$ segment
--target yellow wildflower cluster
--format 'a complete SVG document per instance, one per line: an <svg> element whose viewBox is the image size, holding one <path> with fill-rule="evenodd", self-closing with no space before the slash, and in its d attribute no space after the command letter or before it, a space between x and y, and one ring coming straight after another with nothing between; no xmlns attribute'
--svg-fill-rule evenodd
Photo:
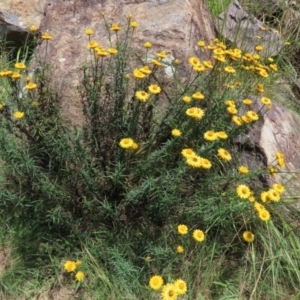
<svg viewBox="0 0 300 300"><path fill-rule="evenodd" d="M123 138L119 143L119 144L123 149L127 149L134 150L138 149L138 145L133 139L129 138Z"/></svg>
<svg viewBox="0 0 300 300"><path fill-rule="evenodd" d="M77 268L77 267L81 266L82 262L79 260L75 261L67 260L64 264L64 268L66 272L70 273L74 272ZM84 280L85 275L84 272L83 272L79 270L79 271L76 272L75 276L75 280L79 281L79 282Z"/></svg>
<svg viewBox="0 0 300 300"><path fill-rule="evenodd" d="M212 167L212 163L208 159L198 156L192 149L188 148L181 150L181 154L186 158L186 162L190 167L195 168L200 168L209 169Z"/></svg>
<svg viewBox="0 0 300 300"><path fill-rule="evenodd" d="M149 283L150 288L154 289L155 290L160 290L161 288L161 299L164 300L174 300L178 299L178 296L186 294L187 290L187 285L185 281L181 279L174 280L176 281L172 283L168 283L164 284L164 282L163 278L159 275L155 275L150 278Z"/></svg>

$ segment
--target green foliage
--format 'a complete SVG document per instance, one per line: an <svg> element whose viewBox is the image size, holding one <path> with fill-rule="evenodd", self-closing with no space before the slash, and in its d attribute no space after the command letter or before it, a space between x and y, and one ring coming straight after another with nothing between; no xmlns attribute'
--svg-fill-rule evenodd
<svg viewBox="0 0 300 300"><path fill-rule="evenodd" d="M264 289L272 285L272 298L298 289L300 272L297 233L289 219L298 212L269 197L268 202L261 199L261 191L270 192L265 182L269 173L266 165L252 165L246 154L250 145L249 141L243 144L237 142L269 108L260 101L261 96L270 96L268 89L263 94L258 85L270 86L276 74L269 61L256 55L246 55L238 49L227 49L223 42L215 40L209 45L198 45L207 51L212 51L216 59L214 64L210 61L200 62L197 57L189 58L189 67L181 66L177 60L166 61L164 51L154 55L148 48L137 52L131 44L135 28L130 27L130 18L123 34L112 30L105 19L111 49L95 48L89 39L90 64L82 68L83 78L78 90L81 97L85 122L81 128L66 128L60 112L60 95L52 89L50 83L51 65L42 58L35 57L41 67L30 80L26 80L24 71L20 71L22 79L12 78L13 72L1 71L1 79L8 87L5 92L9 95L1 108L0 152L3 168L1 176L0 207L4 221L14 231L12 235L20 261L3 277L2 292L4 296L14 288L12 278L29 276L31 270L38 269L44 281L50 273L59 286L70 285L81 298L85 291L95 299L157 299L147 285L152 274L162 274L166 283L182 277L188 284L187 299L224 299L229 297L261 299L266 296ZM86 280L74 283L71 276L60 269L64 261L81 259ZM284 158L275 152L273 166L279 172L283 170ZM247 229L255 233L255 243L247 244L241 236ZM202 229L205 240L199 243L191 237L195 229ZM176 231L178 224L188 224L189 235L179 235ZM260 211L271 212L271 220L263 220ZM173 78L168 78L164 72L166 67L173 69ZM250 172L238 172L240 165L248 165ZM252 107L242 100L251 93ZM176 252L178 244L184 247L182 255ZM236 190L246 185L243 193ZM174 134L174 129L180 130L181 135ZM253 206L254 200L261 207Z"/></svg>

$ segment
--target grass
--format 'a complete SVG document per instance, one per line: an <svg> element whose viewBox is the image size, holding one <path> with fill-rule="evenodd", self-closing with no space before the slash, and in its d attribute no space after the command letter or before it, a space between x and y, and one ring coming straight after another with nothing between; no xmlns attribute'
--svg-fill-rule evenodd
<svg viewBox="0 0 300 300"><path fill-rule="evenodd" d="M11 74L0 77L5 89L0 102L3 106L1 111L0 152L2 158L0 204L2 223L0 234L2 247L11 249L0 283L0 299L35 299L41 294L47 299L58 293L64 293L64 299L173 299L169 297L160 297L161 291L151 290L148 283L152 275L161 275L165 283L172 283L179 278L187 282L188 292L177 299L287 299L297 299L300 280L300 246L298 228L299 211L284 196L278 201L263 179L271 175L263 162L255 164L245 158L246 147L237 147L234 142L238 136L246 135L253 123L267 111L265 105L257 114L242 102L241 95L247 95L249 91L259 98L263 96L278 99L272 92L275 82L283 76L285 68L276 72L267 67L271 62L253 56L247 61L240 52L232 49L224 55L226 62L221 61L200 63L196 57L189 60L190 78L183 83L181 79L182 66L173 61L174 76L168 86L164 85L163 71L157 66L164 63L161 52L154 64L145 69L149 48L139 54L131 44L134 32L129 19L123 23L120 33L113 32L105 16L102 21L108 30L109 41L118 33L121 43L111 43L115 54L108 56L108 49L90 49L90 65L84 68L79 89L86 121L83 128L66 128L60 114L59 95L50 88L51 64L42 57L35 57L43 67L37 77L23 82L11 78ZM215 16L228 2L208 2ZM71 273L64 267L65 261L82 261ZM277 158L272 165L280 172L285 172L283 158ZM286 65L288 54L284 53L274 58L278 65ZM252 231L255 237L253 244L242 239L245 231ZM193 239L194 230L202 230L205 237L203 241ZM163 89L160 93L150 95L149 87L155 84ZM188 234L178 234L178 224L187 224ZM209 47L222 49L224 43L216 39ZM75 281L78 269L86 274L83 281ZM26 63L26 51L21 50L17 59ZM133 57L139 72L134 72L128 60ZM199 90L206 98L198 101L194 94ZM250 171L242 173L237 170L244 164ZM268 193L269 200L264 202L261 196L263 191ZM181 136L173 136L171 131L176 128L181 132ZM142 91L150 97L141 99L137 91ZM130 144L132 139L137 145L127 148L124 138ZM240 116L239 123L231 117L237 112ZM263 93L256 88L259 83L264 85ZM24 116L16 117L15 111L24 112ZM192 148L198 155L182 150ZM183 254L176 251L179 245L183 247ZM14 61L7 66L14 70ZM266 77L260 70L268 70ZM90 35L85 42L90 46ZM253 206L254 197L259 206ZM288 182L281 183L288 189ZM259 68L243 68L252 65ZM166 109L161 109L161 101Z"/></svg>

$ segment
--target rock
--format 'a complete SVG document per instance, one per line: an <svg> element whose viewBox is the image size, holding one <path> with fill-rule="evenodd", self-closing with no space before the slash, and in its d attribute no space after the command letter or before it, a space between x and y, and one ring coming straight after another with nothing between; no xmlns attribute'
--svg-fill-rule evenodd
<svg viewBox="0 0 300 300"><path fill-rule="evenodd" d="M265 57L277 55L284 44L284 42L277 31L269 28L266 31L267 26L252 15L244 11L238 0L233 0L226 11L219 15L215 21L218 32L231 42L237 45L241 49L246 52L255 53L255 46L259 44L265 47L259 54Z"/></svg>
<svg viewBox="0 0 300 300"><path fill-rule="evenodd" d="M27 0L29 1L21 0L0 0L0 39L4 38L9 41L14 43L16 47L24 45L24 41L26 37L28 29L31 25L39 26L44 13L44 7L47 1L48 0Z"/></svg>
<svg viewBox="0 0 300 300"><path fill-rule="evenodd" d="M212 20L204 1L192 0L108 0L104 1L94 0L87 0L83 1L77 0L69 1L55 0L47 6L46 14L41 25L42 32L48 30L54 39L48 42L47 57L52 66L52 73L56 88L62 92L62 110L67 122L73 125L80 125L83 121L81 100L77 92L77 87L82 76L81 66L90 60L87 48L88 38L83 31L87 28L93 28L96 34L91 38L97 41L104 47L108 46L107 33L100 13L104 11L108 23L119 23L123 28L127 21L126 17L129 13L133 13L133 20L137 21L139 25L134 34L134 43L141 47L145 41L150 41L153 45L153 54L164 49L174 57L186 62L189 56L198 54L200 57L208 59L208 53L200 51L196 41L201 40L211 41L215 36ZM38 48L37 52L44 56L46 42L44 42Z"/></svg>
<svg viewBox="0 0 300 300"><path fill-rule="evenodd" d="M287 191L286 195L289 194L291 198L296 197L300 195L300 178L298 175L300 168L300 138L300 117L290 110L279 104L272 103L272 109L267 111L259 122L255 124L248 134L249 139L259 147L259 152L263 153L266 160L265 164L276 166L276 153L280 152L284 153L286 166L285 168L278 168L279 172L274 176L269 176L265 177L269 185L278 182L287 186ZM256 99L257 101L254 109L256 110L260 108L259 99Z"/></svg>

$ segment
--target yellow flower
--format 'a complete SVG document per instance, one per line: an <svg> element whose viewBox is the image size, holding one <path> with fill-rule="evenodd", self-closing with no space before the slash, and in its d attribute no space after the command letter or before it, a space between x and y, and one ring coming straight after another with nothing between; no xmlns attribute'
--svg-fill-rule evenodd
<svg viewBox="0 0 300 300"><path fill-rule="evenodd" d="M254 207L255 209L258 213L263 210L265 210L265 207L261 204L260 203L255 201L254 203Z"/></svg>
<svg viewBox="0 0 300 300"><path fill-rule="evenodd" d="M188 227L186 225L182 224L180 224L179 226L178 224L177 230L178 234L185 235L188 233Z"/></svg>
<svg viewBox="0 0 300 300"><path fill-rule="evenodd" d="M33 25L29 27L29 29L31 32L35 32L38 31L38 27L37 27L34 25Z"/></svg>
<svg viewBox="0 0 300 300"><path fill-rule="evenodd" d="M182 133L181 131L177 129L173 129L171 132L172 136L175 137L179 137L183 134Z"/></svg>
<svg viewBox="0 0 300 300"><path fill-rule="evenodd" d="M203 47L207 46L206 45L205 41L200 40L197 42L198 46Z"/></svg>
<svg viewBox="0 0 300 300"><path fill-rule="evenodd" d="M199 91L195 92L192 96L192 98L196 99L197 100L202 100L206 97L200 92Z"/></svg>
<svg viewBox="0 0 300 300"><path fill-rule="evenodd" d="M148 92L142 91L137 91L136 90L135 97L142 102L146 102L150 97L150 94L146 93Z"/></svg>
<svg viewBox="0 0 300 300"><path fill-rule="evenodd" d="M161 88L156 84L153 84L149 86L148 89L152 94L159 94L161 92Z"/></svg>
<svg viewBox="0 0 300 300"><path fill-rule="evenodd" d="M24 112L16 111L13 115L16 120L22 119L25 115Z"/></svg>
<svg viewBox="0 0 300 300"><path fill-rule="evenodd" d="M212 166L211 162L207 159L205 158L201 158L201 167L205 169L210 169Z"/></svg>
<svg viewBox="0 0 300 300"><path fill-rule="evenodd" d="M218 61L222 63L225 63L226 61L226 59L224 55L215 55L214 58Z"/></svg>
<svg viewBox="0 0 300 300"><path fill-rule="evenodd" d="M134 142L131 148L133 150L134 150L138 149L139 145L138 144Z"/></svg>
<svg viewBox="0 0 300 300"><path fill-rule="evenodd" d="M255 45L255 50L258 52L262 51L264 48L262 45L257 45L256 47Z"/></svg>
<svg viewBox="0 0 300 300"><path fill-rule="evenodd" d="M152 261L151 260L151 256L148 256L144 259L148 262Z"/></svg>
<svg viewBox="0 0 300 300"><path fill-rule="evenodd" d="M200 61L198 57L193 57L195 56L189 58L189 62L192 67L196 67L196 66L200 65Z"/></svg>
<svg viewBox="0 0 300 300"><path fill-rule="evenodd" d="M209 60L205 61L203 61L203 65L207 68L213 68L212 62Z"/></svg>
<svg viewBox="0 0 300 300"><path fill-rule="evenodd" d="M181 253L180 254L184 252L184 247L180 245L178 245L176 249L177 253Z"/></svg>
<svg viewBox="0 0 300 300"><path fill-rule="evenodd" d="M233 106L229 106L228 108L227 106L227 112L230 114L234 114L232 115L237 114L237 109Z"/></svg>
<svg viewBox="0 0 300 300"><path fill-rule="evenodd" d="M177 279L174 283L174 285L177 289L177 293L180 295L182 295L186 293L187 291L187 285L185 281L181 279Z"/></svg>
<svg viewBox="0 0 300 300"><path fill-rule="evenodd" d="M258 213L259 218L263 221L268 221L270 219L270 215L269 211L265 210L260 210Z"/></svg>
<svg viewBox="0 0 300 300"><path fill-rule="evenodd" d="M0 103L0 109L1 111L4 107L4 105Z"/></svg>
<svg viewBox="0 0 300 300"><path fill-rule="evenodd" d="M89 35L89 36L94 34L94 33L93 29L89 28L88 28L86 29L85 30L85 34Z"/></svg>
<svg viewBox="0 0 300 300"><path fill-rule="evenodd" d="M223 49L221 48L217 48L213 50L213 53L216 55L223 55L225 53Z"/></svg>
<svg viewBox="0 0 300 300"><path fill-rule="evenodd" d="M246 105L250 105L254 102L250 99L245 99L241 102L244 102L242 103Z"/></svg>
<svg viewBox="0 0 300 300"><path fill-rule="evenodd" d="M132 19L133 15L131 13L126 16L128 20L129 19Z"/></svg>
<svg viewBox="0 0 300 300"><path fill-rule="evenodd" d="M253 121L257 121L259 118L258 114L254 111L248 111L246 114L247 118L248 117Z"/></svg>
<svg viewBox="0 0 300 300"><path fill-rule="evenodd" d="M27 66L23 63L21 62L19 62L15 64L15 68L20 69L25 69L26 67Z"/></svg>
<svg viewBox="0 0 300 300"><path fill-rule="evenodd" d="M130 25L133 29L134 28L138 27L138 23L136 21L132 21L131 23L130 21Z"/></svg>
<svg viewBox="0 0 300 300"><path fill-rule="evenodd" d="M230 73L235 73L236 72L234 68L230 66L228 66L224 68L225 72Z"/></svg>
<svg viewBox="0 0 300 300"><path fill-rule="evenodd" d="M268 196L271 201L278 202L280 201L280 193L274 189L269 189L268 192Z"/></svg>
<svg viewBox="0 0 300 300"><path fill-rule="evenodd" d="M201 242L205 240L205 235L203 231L198 229L197 229L193 231L193 237L196 241Z"/></svg>
<svg viewBox="0 0 300 300"><path fill-rule="evenodd" d="M151 277L149 281L149 285L152 289L157 290L161 288L163 284L163 278L159 275L155 275Z"/></svg>
<svg viewBox="0 0 300 300"><path fill-rule="evenodd" d="M98 42L92 40L92 41L89 42L87 47L89 48L87 49L93 49L99 46Z"/></svg>
<svg viewBox="0 0 300 300"><path fill-rule="evenodd" d="M204 133L204 139L211 141L217 140L218 138L218 134L211 130Z"/></svg>
<svg viewBox="0 0 300 300"><path fill-rule="evenodd" d="M164 300L176 300L178 297L177 288L172 284L167 284L163 286L161 294L161 298Z"/></svg>
<svg viewBox="0 0 300 300"><path fill-rule="evenodd" d="M245 123L251 123L253 121L252 118L248 117L250 116L244 115L242 116L241 117L242 121Z"/></svg>
<svg viewBox="0 0 300 300"><path fill-rule="evenodd" d="M251 192L248 186L244 185L239 185L236 189L236 191L239 197L243 199L246 199L250 197L251 196Z"/></svg>
<svg viewBox="0 0 300 300"><path fill-rule="evenodd" d="M270 198L269 200L269 195L267 191L263 191L263 193L262 191L260 197L262 202L267 203L265 202L269 202Z"/></svg>
<svg viewBox="0 0 300 300"><path fill-rule="evenodd" d="M154 64L156 66L161 67L163 65L161 61L154 59L151 61L153 65Z"/></svg>
<svg viewBox="0 0 300 300"><path fill-rule="evenodd" d="M7 77L12 75L13 73L13 71L5 69L1 71L0 74L1 77Z"/></svg>
<svg viewBox="0 0 300 300"><path fill-rule="evenodd" d="M277 64L270 64L269 66L272 70L277 71L278 71L278 68Z"/></svg>
<svg viewBox="0 0 300 300"><path fill-rule="evenodd" d="M80 260L76 260L75 262L76 266L80 266L82 263L82 261Z"/></svg>
<svg viewBox="0 0 300 300"><path fill-rule="evenodd" d="M227 139L228 138L228 134L227 136L226 132L222 131L221 131L217 132L217 134L218 138L223 139Z"/></svg>
<svg viewBox="0 0 300 300"><path fill-rule="evenodd" d="M151 48L152 47L152 43L149 42L145 42L143 46L146 48Z"/></svg>
<svg viewBox="0 0 300 300"><path fill-rule="evenodd" d="M266 105L270 105L271 104L271 100L270 99L266 97L263 97L260 99L262 104Z"/></svg>
<svg viewBox="0 0 300 300"><path fill-rule="evenodd" d="M113 23L111 27L110 28L111 31L115 31L116 32L121 30L121 28L117 23Z"/></svg>
<svg viewBox="0 0 300 300"><path fill-rule="evenodd" d="M202 161L201 157L200 157L196 155L195 156L188 158L187 158L186 162L190 167L195 168L201 168L202 166Z"/></svg>
<svg viewBox="0 0 300 300"><path fill-rule="evenodd" d="M204 115L204 111L200 108L196 107L192 107L186 110L186 114L190 117L194 118L194 119L198 120L202 119Z"/></svg>
<svg viewBox="0 0 300 300"><path fill-rule="evenodd" d="M272 177L276 177L275 176L277 172L277 169L273 166L269 166L268 168L269 172Z"/></svg>
<svg viewBox="0 0 300 300"><path fill-rule="evenodd" d="M31 82L29 82L25 87L27 88L25 89L32 90L37 88L37 85L35 83Z"/></svg>
<svg viewBox="0 0 300 300"><path fill-rule="evenodd" d="M21 78L21 74L18 72L12 72L14 73L10 76L14 79L18 79Z"/></svg>
<svg viewBox="0 0 300 300"><path fill-rule="evenodd" d="M156 54L156 56L160 58L166 58L167 56L167 55L165 51L162 51Z"/></svg>
<svg viewBox="0 0 300 300"><path fill-rule="evenodd" d="M226 161L230 161L232 158L230 153L226 150L222 148L219 148L218 151L218 155L222 160Z"/></svg>
<svg viewBox="0 0 300 300"><path fill-rule="evenodd" d="M135 78L142 79L146 77L146 75L138 69L134 69L133 74Z"/></svg>
<svg viewBox="0 0 300 300"><path fill-rule="evenodd" d="M246 242L250 243L254 241L255 237L253 233L249 231L245 231L243 234L243 238Z"/></svg>
<svg viewBox="0 0 300 300"><path fill-rule="evenodd" d="M283 168L285 167L285 163L284 154L280 152L277 152L276 154L278 165Z"/></svg>
<svg viewBox="0 0 300 300"><path fill-rule="evenodd" d="M108 51L111 55L114 55L118 53L118 50L114 48L109 48Z"/></svg>
<svg viewBox="0 0 300 300"><path fill-rule="evenodd" d="M274 185L272 186L274 190L275 190L281 194L284 193L285 189L283 185L279 183L274 183L276 184L272 184Z"/></svg>
<svg viewBox="0 0 300 300"><path fill-rule="evenodd" d="M243 121L242 121L241 117L237 116L233 116L232 118L232 122L236 125L239 126L243 125Z"/></svg>
<svg viewBox="0 0 300 300"><path fill-rule="evenodd" d="M262 93L264 92L264 88L263 84L257 84L257 92Z"/></svg>
<svg viewBox="0 0 300 300"><path fill-rule="evenodd" d="M78 271L75 275L75 279L78 281L83 281L85 276L84 272L80 271Z"/></svg>
<svg viewBox="0 0 300 300"><path fill-rule="evenodd" d="M186 158L190 158L196 156L195 152L190 148L185 148L187 149L183 149L181 152L182 155Z"/></svg>
<svg viewBox="0 0 300 300"><path fill-rule="evenodd" d="M228 100L224 101L224 103L226 106L233 107L235 108L236 104L234 100Z"/></svg>
<svg viewBox="0 0 300 300"><path fill-rule="evenodd" d="M186 103L190 103L192 99L190 96L184 96L182 99L183 102Z"/></svg>
<svg viewBox="0 0 300 300"><path fill-rule="evenodd" d="M46 32L40 37L44 40L51 40L53 37L47 32Z"/></svg>
<svg viewBox="0 0 300 300"><path fill-rule="evenodd" d="M263 69L259 71L258 74L262 77L267 78L269 76L267 71Z"/></svg>
<svg viewBox="0 0 300 300"><path fill-rule="evenodd" d="M241 174L247 174L249 171L248 167L242 165L242 167L241 165L238 169Z"/></svg>
<svg viewBox="0 0 300 300"><path fill-rule="evenodd" d="M123 138L120 142L119 144L122 148L127 149L133 148L132 147L134 143L133 139L129 138Z"/></svg>
<svg viewBox="0 0 300 300"><path fill-rule="evenodd" d="M76 265L75 261L68 261L70 260L66 261L64 265L64 269L68 272L72 272L75 271L76 267Z"/></svg>

